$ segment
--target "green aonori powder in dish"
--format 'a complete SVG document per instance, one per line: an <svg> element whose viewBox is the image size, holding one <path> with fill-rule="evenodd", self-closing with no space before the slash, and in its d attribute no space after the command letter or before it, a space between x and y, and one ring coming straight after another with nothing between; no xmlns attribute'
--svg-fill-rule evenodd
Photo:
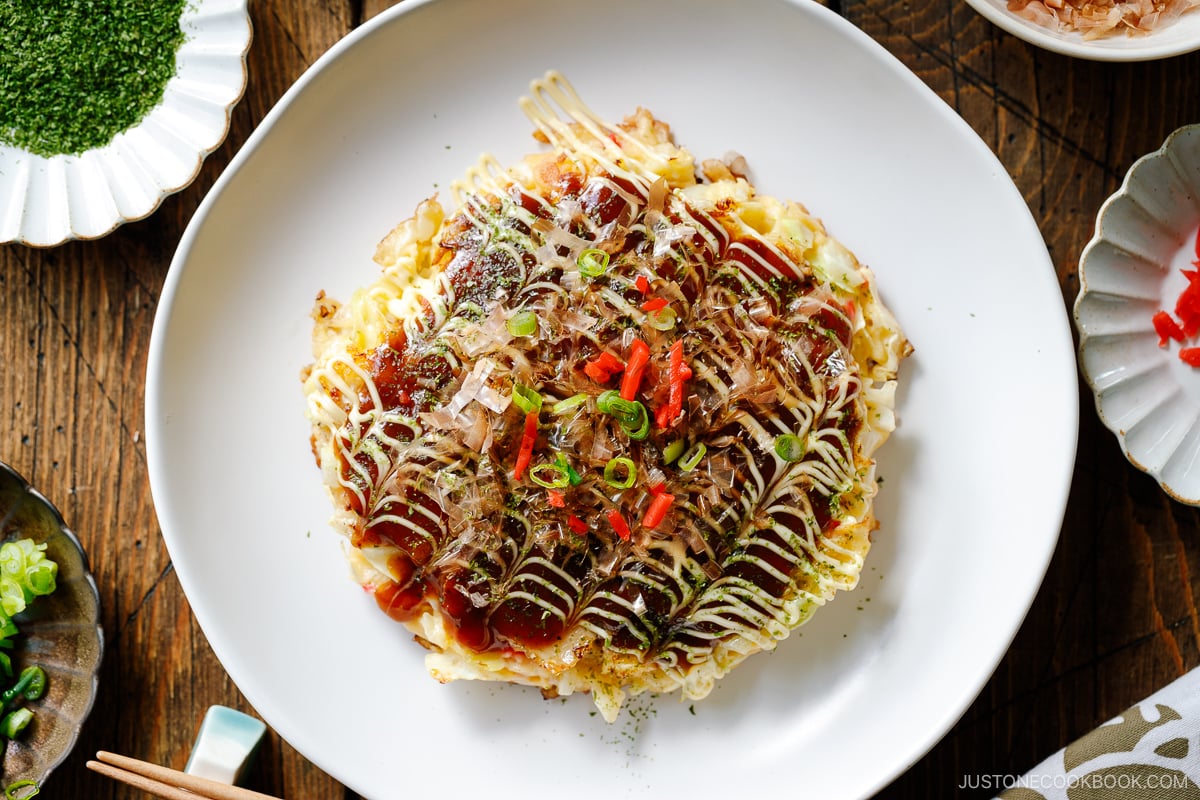
<svg viewBox="0 0 1200 800"><path fill-rule="evenodd" d="M116 135L136 125L162 98L166 85L176 71L176 52L185 38L179 22L186 0L0 0L0 141L42 155L76 154L109 144Z"/></svg>

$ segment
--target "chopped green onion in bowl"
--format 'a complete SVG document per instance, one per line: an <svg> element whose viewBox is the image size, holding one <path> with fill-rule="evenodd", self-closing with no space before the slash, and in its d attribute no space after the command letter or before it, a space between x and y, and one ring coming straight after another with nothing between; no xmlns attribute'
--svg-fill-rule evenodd
<svg viewBox="0 0 1200 800"><path fill-rule="evenodd" d="M36 544L28 539L19 539L0 544L0 610L10 617L24 610L27 604L35 598L53 593L58 568L55 562L46 558L45 553L47 547L46 543Z"/></svg>
<svg viewBox="0 0 1200 800"><path fill-rule="evenodd" d="M20 707L6 714L0 722L0 734L9 739L16 738L28 725L32 720L34 716L33 712L26 707Z"/></svg>
<svg viewBox="0 0 1200 800"><path fill-rule="evenodd" d="M8 742L0 769L0 785L10 797L30 798L72 751L95 701L104 649L103 631L100 626L100 596L83 547L52 504L8 465L0 463L0 544L27 541L35 546L17 544L28 562L31 553L41 566L28 577L32 591L50 590L48 561L54 563L54 587L48 594L35 594L23 610L11 616L0 613L0 641L10 646L0 650L0 682L0 694L11 687L29 667L41 668L28 676L23 695L0 713L0 726L5 714L26 706L34 718ZM46 694L35 700L29 699L29 692Z"/></svg>

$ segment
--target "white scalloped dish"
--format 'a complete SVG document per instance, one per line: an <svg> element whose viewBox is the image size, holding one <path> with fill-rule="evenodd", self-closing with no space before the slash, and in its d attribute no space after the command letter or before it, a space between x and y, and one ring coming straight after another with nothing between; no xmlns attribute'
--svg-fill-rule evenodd
<svg viewBox="0 0 1200 800"><path fill-rule="evenodd" d="M1061 32L1035 23L1007 9L1007 0L965 0L979 13L1005 31L1027 42L1052 52L1088 60L1112 62L1130 62L1154 60L1173 56L1200 49L1200 11L1191 11L1169 25L1165 25L1148 34L1112 35L1086 40L1080 33L1071 31Z"/></svg>
<svg viewBox="0 0 1200 800"><path fill-rule="evenodd" d="M246 0L193 0L186 4L179 23L186 36L176 55L176 72L166 86L163 100L136 125L116 135L108 145L75 155L39 156L13 145L0 144L0 243L16 242L36 246L54 246L70 240L101 238L123 223L148 217L166 197L192 183L205 157L218 147L228 133L230 112L243 94L246 81L245 57L252 35Z"/></svg>
<svg viewBox="0 0 1200 800"><path fill-rule="evenodd" d="M1094 392L1100 418L1117 436L1129 461L1156 479L1170 496L1186 504L1200 505L1200 368L1190 366L1178 356L1182 348L1200 346L1200 336L1179 342L1168 339L1162 347L1152 320L1158 310L1174 311L1176 300L1188 281L1181 271L1194 269L1200 216L1200 123L1175 130L1159 150L1140 158L1131 168L1119 190L1100 208L1095 235L1080 258L1081 287L1075 306L1081 371Z"/></svg>

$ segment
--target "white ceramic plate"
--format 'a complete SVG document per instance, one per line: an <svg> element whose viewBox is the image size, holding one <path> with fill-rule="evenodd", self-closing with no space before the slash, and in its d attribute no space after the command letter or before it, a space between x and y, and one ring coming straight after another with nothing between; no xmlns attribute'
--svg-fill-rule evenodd
<svg viewBox="0 0 1200 800"><path fill-rule="evenodd" d="M187 37L177 53L175 76L168 82L163 99L139 124L116 136L110 144L77 155L39 156L14 146L0 144L0 243L17 242L35 246L54 246L73 239L91 239L104 236L123 223L143 218L155 211L165 197L188 186L197 175L205 157L218 147L228 132L230 111L243 94L246 78L245 59L252 33L245 0L190 0L179 22Z"/></svg>
<svg viewBox="0 0 1200 800"><path fill-rule="evenodd" d="M1200 48L1200 11L1189 12L1174 23L1143 36L1115 35L1086 41L1079 33L1055 31L1030 21L1007 10L1007 0L965 0L969 5L1000 28L1030 43L1056 53L1094 61L1127 62L1155 60L1190 52Z"/></svg>
<svg viewBox="0 0 1200 800"><path fill-rule="evenodd" d="M1120 189L1103 204L1098 216L1096 232L1080 258L1081 287L1075 306L1081 369L1095 396L1098 412L1105 425L1116 434L1129 461L1158 480L1169 495L1182 502L1200 506L1200 369L1184 364L1177 355L1182 347L1200 346L1199 337L1161 347L1151 319L1158 310L1173 312L1177 298L1187 282L1181 271L1195 269L1197 232L1200 227L1200 128L1199 124L1178 129L1168 137L1162 148L1139 159L1129 171Z"/></svg>
<svg viewBox="0 0 1200 800"><path fill-rule="evenodd" d="M1025 204L1001 164L955 113L865 34L815 3L783 0L614 0L604 4L527 0L407 0L334 47L289 91L222 176L187 229L164 287L150 349L146 425L151 481L160 522L182 585L218 657L256 710L301 753L364 796L381 799L472 787L494 798L569 795L610 800L665 786L682 796L774 796L792 786L815 798L858 797L874 792L926 752L965 710L999 662L1034 596L1057 540L1074 459L1079 399L1070 326L1046 248ZM298 372L309 359L310 308L318 289L342 298L374 276L374 245L423 198L445 187L488 149L506 163L537 146L515 101L550 67L562 70L596 112L615 118L644 105L672 124L679 140L704 157L740 151L764 192L800 199L871 266L917 351L903 369L899 430L883 450L879 532L859 589L843 595L774 653L752 658L693 709L667 696L606 727L583 696L545 703L535 691L493 684L437 684L425 675L421 650L352 583L328 520L331 511L310 451Z"/></svg>

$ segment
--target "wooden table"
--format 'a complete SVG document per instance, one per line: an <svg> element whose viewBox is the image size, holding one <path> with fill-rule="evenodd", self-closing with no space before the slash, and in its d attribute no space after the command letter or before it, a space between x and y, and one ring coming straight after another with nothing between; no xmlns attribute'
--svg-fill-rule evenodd
<svg viewBox="0 0 1200 800"><path fill-rule="evenodd" d="M209 158L194 185L171 198L148 220L124 226L102 240L39 250L9 244L0 249L0 455L57 503L86 546L102 593L107 648L99 697L76 750L46 786L51 797L132 798L144 795L87 772L83 762L102 748L182 769L204 710L216 703L251 710L208 647L176 579L152 507L142 432L144 375L154 310L174 248L203 195L286 88L335 41L391 3L386 0L255 0L251 7L256 37L249 56L249 84L226 143ZM921 798L952 796L966 775L1021 773L1060 747L1200 663L1200 513L1170 501L1154 482L1126 463L1113 436L1099 424L1091 396L1081 384L1081 428L1076 476L1057 552L1032 610L990 683L944 740L880 796ZM1200 53L1143 64L1113 65L1075 60L1042 51L1002 32L959 0L831 0L825 3L882 43L967 120L1007 167L1041 227L1057 270L1066 310L1078 290L1077 261L1092 232L1096 212L1136 158L1159 147L1168 132L1200 119ZM256 789L291 798L355 797L271 733L252 779Z"/></svg>

